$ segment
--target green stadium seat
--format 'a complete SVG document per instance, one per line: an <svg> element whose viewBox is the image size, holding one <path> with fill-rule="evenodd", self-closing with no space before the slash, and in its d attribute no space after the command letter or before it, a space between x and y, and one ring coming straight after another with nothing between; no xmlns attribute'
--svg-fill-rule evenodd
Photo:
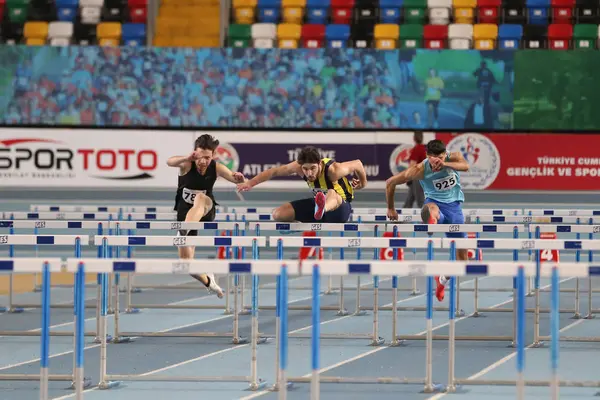
<svg viewBox="0 0 600 400"><path fill-rule="evenodd" d="M598 36L598 26L594 24L574 24L573 37L574 47L577 49L595 49Z"/></svg>
<svg viewBox="0 0 600 400"><path fill-rule="evenodd" d="M251 25L245 24L230 24L228 31L228 46L231 47L243 48L252 47Z"/></svg>
<svg viewBox="0 0 600 400"><path fill-rule="evenodd" d="M400 26L400 34L399 38L400 48L421 48L423 41L423 32L424 28L423 25L415 24L404 24Z"/></svg>
<svg viewBox="0 0 600 400"><path fill-rule="evenodd" d="M404 17L404 24L424 24L427 11L427 0L406 0L404 3L404 11L403 9Z"/></svg>

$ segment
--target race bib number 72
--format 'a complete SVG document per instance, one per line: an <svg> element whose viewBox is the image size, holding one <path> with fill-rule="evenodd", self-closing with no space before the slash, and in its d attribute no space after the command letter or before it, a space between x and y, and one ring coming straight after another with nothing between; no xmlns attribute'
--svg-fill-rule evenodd
<svg viewBox="0 0 600 400"><path fill-rule="evenodd" d="M452 189L457 183L456 177L453 175L451 175L446 177L435 180L433 180L433 184L436 190L441 191L446 191Z"/></svg>

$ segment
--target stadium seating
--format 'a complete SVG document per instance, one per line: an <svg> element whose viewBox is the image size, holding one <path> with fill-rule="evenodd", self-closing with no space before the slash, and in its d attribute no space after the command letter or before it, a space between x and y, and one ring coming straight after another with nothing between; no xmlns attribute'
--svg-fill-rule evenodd
<svg viewBox="0 0 600 400"><path fill-rule="evenodd" d="M152 45L162 47L221 47L220 32L221 27L220 18L220 0L162 0L156 22L156 31ZM249 24L256 20L256 0L235 0L235 4L238 18L245 24Z"/></svg>
<svg viewBox="0 0 600 400"><path fill-rule="evenodd" d="M145 45L146 36L147 0L0 0L0 43L13 44L67 46L71 44L82 45Z"/></svg>
<svg viewBox="0 0 600 400"><path fill-rule="evenodd" d="M385 50L404 48L502 50L533 49L567 50L572 49L594 49L598 47L600 16L600 7L597 0L233 0L227 36L227 45L232 47L331 48L353 47L358 48L375 48Z"/></svg>

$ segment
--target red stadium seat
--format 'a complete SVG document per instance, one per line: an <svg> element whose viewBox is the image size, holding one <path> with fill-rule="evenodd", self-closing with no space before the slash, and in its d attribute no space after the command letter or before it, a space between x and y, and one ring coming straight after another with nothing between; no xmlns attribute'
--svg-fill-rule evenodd
<svg viewBox="0 0 600 400"><path fill-rule="evenodd" d="M325 25L317 24L306 24L302 26L302 36L301 34L303 48L319 48L323 47L324 40L325 36Z"/></svg>
<svg viewBox="0 0 600 400"><path fill-rule="evenodd" d="M572 18L573 14L573 10L575 6L575 0L551 0L552 12L552 18L554 23L571 23Z"/></svg>
<svg viewBox="0 0 600 400"><path fill-rule="evenodd" d="M147 19L147 8L132 8L130 12L130 16L131 22L136 23L146 23Z"/></svg>
<svg viewBox="0 0 600 400"><path fill-rule="evenodd" d="M549 48L553 50L566 50L570 49L571 45L571 41L573 36L573 26L570 24L551 24L548 28L548 32Z"/></svg>
<svg viewBox="0 0 600 400"><path fill-rule="evenodd" d="M499 9L501 5L501 0L478 0L477 3L478 23L498 23Z"/></svg>
<svg viewBox="0 0 600 400"><path fill-rule="evenodd" d="M354 0L332 0L331 3L332 24L341 24L346 25L350 24L353 14Z"/></svg>
<svg viewBox="0 0 600 400"><path fill-rule="evenodd" d="M424 36L425 48L430 49L443 49L447 47L448 29L448 25L424 25Z"/></svg>

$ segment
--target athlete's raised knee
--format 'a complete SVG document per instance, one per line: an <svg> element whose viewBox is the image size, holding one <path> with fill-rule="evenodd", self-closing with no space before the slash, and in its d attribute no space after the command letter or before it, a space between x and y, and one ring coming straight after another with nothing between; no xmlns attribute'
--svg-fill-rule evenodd
<svg viewBox="0 0 600 400"><path fill-rule="evenodd" d="M293 221L295 217L295 213L293 208L291 204L287 203L273 210L272 215L272 219L275 221L289 222Z"/></svg>

